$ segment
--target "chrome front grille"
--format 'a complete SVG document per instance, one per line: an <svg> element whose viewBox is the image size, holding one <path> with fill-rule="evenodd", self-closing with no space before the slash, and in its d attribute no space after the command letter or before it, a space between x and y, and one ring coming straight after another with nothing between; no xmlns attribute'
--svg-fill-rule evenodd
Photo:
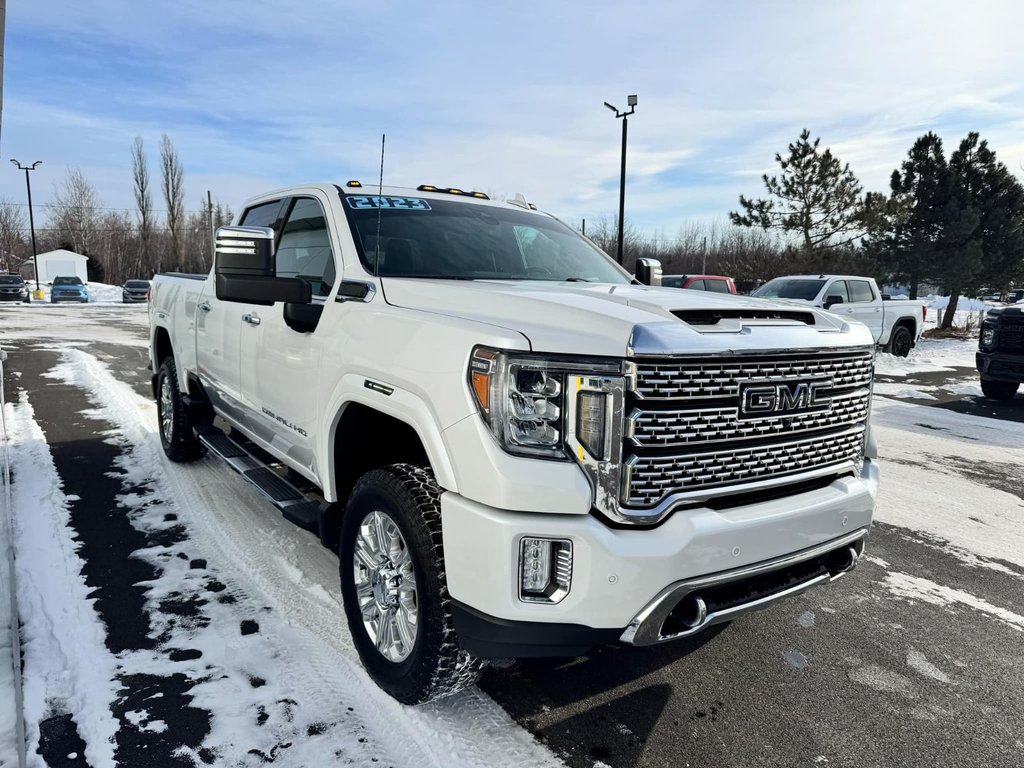
<svg viewBox="0 0 1024 768"><path fill-rule="evenodd" d="M804 471L857 460L860 454L864 428L860 427L842 434L734 450L643 458L635 456L626 464L625 481L630 494L625 501L630 505L643 507L653 505L669 494L714 488L800 473Z"/></svg>
<svg viewBox="0 0 1024 768"><path fill-rule="evenodd" d="M637 363L634 393L640 399L655 400L733 397L738 395L740 384L751 379L774 380L831 379L836 388L866 386L870 383L873 369L873 354L869 351L854 354L824 355L817 357L752 357L748 360L733 358L726 361L712 363L699 361L675 362Z"/></svg>
<svg viewBox="0 0 1024 768"><path fill-rule="evenodd" d="M861 460L873 371L873 349L858 349L845 352L741 356L721 360L697 359L637 361L630 375L623 442L620 504L635 510L663 509L668 500L770 480L853 465ZM762 410L756 398L763 392L777 392L781 407ZM798 396L810 384L815 392L800 402Z"/></svg>

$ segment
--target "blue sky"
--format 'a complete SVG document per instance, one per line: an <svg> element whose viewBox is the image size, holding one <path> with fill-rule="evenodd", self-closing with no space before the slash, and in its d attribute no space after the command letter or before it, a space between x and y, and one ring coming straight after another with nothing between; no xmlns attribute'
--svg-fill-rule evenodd
<svg viewBox="0 0 1024 768"><path fill-rule="evenodd" d="M1024 176L1024 4L1017 2L644 2L355 2L324 0L290 3L259 0L92 0L88 3L37 0L8 4L1 154L25 162L44 161L33 177L36 201L45 203L68 166L80 167L94 183L104 206L132 207L129 151L134 135L143 136L155 179L160 134L171 136L184 163L188 209L196 209L206 190L232 206L269 188L307 181L376 180L381 131L389 136L385 183L452 185L506 195L519 192L567 221L613 216L617 209L620 125L601 102L624 104L627 93L639 94L637 113L629 124L627 218L643 232L673 234L688 223L724 220L740 193L759 194L759 176L805 125L851 166L867 188L881 190L917 135L933 129L951 150L968 129L979 130L1013 172ZM0 175L0 197L24 203L23 177L10 168Z"/></svg>

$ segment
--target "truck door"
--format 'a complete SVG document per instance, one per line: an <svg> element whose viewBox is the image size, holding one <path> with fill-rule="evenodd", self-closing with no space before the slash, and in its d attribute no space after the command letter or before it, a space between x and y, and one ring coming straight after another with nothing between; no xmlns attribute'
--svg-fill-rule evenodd
<svg viewBox="0 0 1024 768"><path fill-rule="evenodd" d="M212 272L196 310L196 331L197 365L201 381L216 409L244 427L247 422L240 380L241 341L245 316L256 308L251 305L217 299ZM277 228L283 201L279 199L251 207L243 213L240 224Z"/></svg>
<svg viewBox="0 0 1024 768"><path fill-rule="evenodd" d="M876 295L869 281L865 280L849 279L847 282L850 299L850 305L853 309L853 316L869 327L875 340L880 340L883 328L883 316L882 303L880 297Z"/></svg>
<svg viewBox="0 0 1024 768"><path fill-rule="evenodd" d="M278 303L271 307L253 307L253 320L242 329L242 393L250 417L249 426L255 437L270 449L286 456L315 475L313 446L317 427L319 368L323 333L318 333L319 316L336 279L336 264L323 204L315 197L296 196L287 202L276 253L276 275L280 277L302 277L311 283L314 304L302 307L309 310L299 321L285 318L285 304Z"/></svg>

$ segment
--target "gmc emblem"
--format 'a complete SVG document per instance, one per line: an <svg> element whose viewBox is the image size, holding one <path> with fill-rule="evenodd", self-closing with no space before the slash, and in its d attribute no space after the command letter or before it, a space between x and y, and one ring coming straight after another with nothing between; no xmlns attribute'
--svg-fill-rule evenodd
<svg viewBox="0 0 1024 768"><path fill-rule="evenodd" d="M831 406L831 398L825 397L821 392L832 387L833 382L829 380L806 382L770 382L741 385L740 415L748 417L767 417L780 414L826 410Z"/></svg>

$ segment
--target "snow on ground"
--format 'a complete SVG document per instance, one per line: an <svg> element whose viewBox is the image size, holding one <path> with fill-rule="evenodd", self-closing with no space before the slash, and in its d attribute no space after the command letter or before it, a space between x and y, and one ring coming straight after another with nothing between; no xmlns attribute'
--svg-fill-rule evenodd
<svg viewBox="0 0 1024 768"><path fill-rule="evenodd" d="M73 711L80 730L89 734L84 756L93 767L113 765L113 738L118 726L111 712L117 686L114 680L116 662L105 646L106 629L94 611L90 592L80 574L82 565L68 520L67 502L43 434L34 421L32 406L24 397L19 403L8 403L5 417L11 445L14 507L17 511L15 537L19 612L22 625L24 712L31 764L44 765L34 750L39 741L39 724L57 706Z"/></svg>
<svg viewBox="0 0 1024 768"><path fill-rule="evenodd" d="M881 351L876 355L875 370L877 375L895 377L905 377L920 373L943 371L950 371L958 367L974 368L977 341L973 339L920 339L907 358L901 358Z"/></svg>
<svg viewBox="0 0 1024 768"><path fill-rule="evenodd" d="M1024 441L1022 424L972 416L938 408L929 408L877 397L873 407L873 425L879 448L883 476L875 519L925 534L937 541L949 543L949 552L973 565L986 564L1003 571L1002 561L1024 568L1024 528L1021 524L1021 513L1024 506Z"/></svg>
<svg viewBox="0 0 1024 768"><path fill-rule="evenodd" d="M167 636L163 646L201 651L200 659L172 661L159 652L130 652L116 657L122 674L183 672L200 682L189 690L194 705L212 712L212 728L202 747L228 765L255 766L272 759L279 766L314 766L332 754L367 766L375 756L381 765L418 766L557 766L561 763L477 688L421 708L402 707L377 688L360 667L345 625L337 581L337 560L310 535L290 525L256 493L210 459L185 467L168 462L160 447L154 404L112 376L106 366L88 353L67 345L52 376L86 391L104 419L117 427L110 439L126 451L118 467L127 483L151 489L120 498L134 526L144 529L166 528L165 515L172 511L189 532L188 555L227 565L218 575L234 600L229 605L212 600L204 609L211 619L193 626L160 620L159 603L193 577L187 561L160 547L137 553L160 567L160 576L146 586L154 636ZM47 448L31 418L31 406L24 402L17 407L19 451L35 479L19 491L19 515L53 526L61 513L58 480L45 466ZM86 712L109 713L110 654L99 648L93 670L72 670L72 678L92 681L84 692L94 696L89 709L73 708L80 733L93 750L104 750L111 724ZM82 587L72 553L52 543L44 558L68 558L66 564L47 566L44 585L61 584L71 596ZM55 629L30 623L25 632L37 649L61 634ZM258 620L259 633L240 636L238 615ZM146 728L159 730L164 724L141 710L131 712ZM110 760L89 758L93 766L110 766ZM55 543L70 533L48 532ZM61 681L43 678L59 690ZM245 574L244 585L234 581L238 574ZM77 602L89 605L83 594Z"/></svg>
<svg viewBox="0 0 1024 768"><path fill-rule="evenodd" d="M0 344L6 341L48 339L78 344L98 341L137 347L148 347L147 335L144 330L149 326L148 304L119 305L99 308L73 304L50 305L36 302L32 304L0 304Z"/></svg>

